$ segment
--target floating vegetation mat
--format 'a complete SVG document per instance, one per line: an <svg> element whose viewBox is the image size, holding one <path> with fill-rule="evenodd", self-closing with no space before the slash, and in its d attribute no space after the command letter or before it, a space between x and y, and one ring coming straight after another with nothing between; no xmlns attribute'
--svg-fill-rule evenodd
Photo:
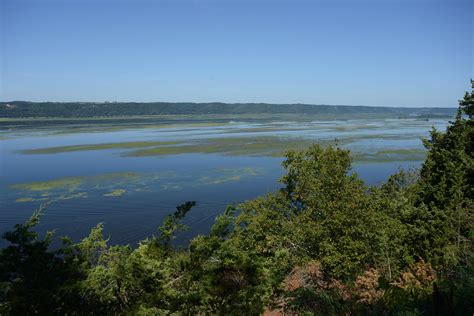
<svg viewBox="0 0 474 316"><path fill-rule="evenodd" d="M20 151L20 153L27 154L51 154L71 152L82 151L94 151L98 150L121 149L127 149L140 148L162 146L178 144L178 142L154 141L138 141L134 142L119 142L113 143L91 144L80 145L62 146L42 148L35 149L25 150Z"/></svg>
<svg viewBox="0 0 474 316"><path fill-rule="evenodd" d="M171 171L163 172L137 173L131 172L103 174L91 176L69 177L44 181L39 181L15 184L8 186L17 193L16 201L21 203L42 201L47 202L84 198L89 197L91 195L112 198L120 197L135 192L148 192L172 190L180 190L189 187L193 187L207 185L215 185L227 182L234 182L264 174L263 170L259 168L246 167L244 168L224 168L207 170L199 175L181 174Z"/></svg>

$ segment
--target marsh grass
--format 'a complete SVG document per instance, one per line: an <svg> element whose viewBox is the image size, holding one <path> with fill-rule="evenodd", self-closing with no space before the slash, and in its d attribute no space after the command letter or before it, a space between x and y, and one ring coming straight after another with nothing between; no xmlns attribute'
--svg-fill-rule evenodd
<svg viewBox="0 0 474 316"><path fill-rule="evenodd" d="M105 197L116 197L121 196L126 193L126 190L124 189L116 189L112 191L103 195Z"/></svg>
<svg viewBox="0 0 474 316"><path fill-rule="evenodd" d="M296 149L303 149L314 143L314 141L300 138L282 138L270 136L262 136L258 137L236 137L208 139L200 140L193 144L183 142L183 145L141 149L126 153L124 156L138 157L149 156L153 156L174 155L192 153L208 153L241 156L282 156L287 150Z"/></svg>
<svg viewBox="0 0 474 316"><path fill-rule="evenodd" d="M19 203L46 201L52 202L56 201L83 198L89 197L89 193L96 196L98 192L102 197L110 198L122 196L128 192L135 192L169 190L179 190L188 187L207 185L215 185L227 182L235 182L246 178L265 174L261 168L247 167L241 168L216 168L205 171L202 176L195 178L194 176L186 174L177 174L173 172L137 173L128 172L124 173L101 174L93 176L73 177L67 177L45 181L39 181L9 185L9 188L15 191L19 196L15 201Z"/></svg>
<svg viewBox="0 0 474 316"><path fill-rule="evenodd" d="M174 145L180 143L173 141L137 141L135 142L119 142L113 143L91 144L80 145L62 146L42 148L32 149L19 151L19 153L26 154L51 154L71 152L82 151L94 151L98 150L119 149L127 149L149 147L170 145Z"/></svg>
<svg viewBox="0 0 474 316"><path fill-rule="evenodd" d="M66 177L58 179L49 180L43 181L37 181L10 185L10 188L17 190L36 191L64 190L73 191L81 185L86 182L93 183L97 183L101 182L133 177L137 177L138 174L130 172L126 172L124 173L114 173L104 174L92 176L86 176Z"/></svg>

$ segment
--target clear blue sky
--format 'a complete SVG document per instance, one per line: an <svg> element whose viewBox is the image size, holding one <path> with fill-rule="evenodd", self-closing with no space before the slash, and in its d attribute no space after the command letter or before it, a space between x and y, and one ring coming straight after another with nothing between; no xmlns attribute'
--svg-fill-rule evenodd
<svg viewBox="0 0 474 316"><path fill-rule="evenodd" d="M63 101L208 101L371 105L376 106L455 106L462 93L470 88L469 80L473 76L473 1L467 0L290 1L208 1L204 0L186 1L118 1L106 0L84 1L68 0L46 1L1 0L1 29L0 100Z"/></svg>

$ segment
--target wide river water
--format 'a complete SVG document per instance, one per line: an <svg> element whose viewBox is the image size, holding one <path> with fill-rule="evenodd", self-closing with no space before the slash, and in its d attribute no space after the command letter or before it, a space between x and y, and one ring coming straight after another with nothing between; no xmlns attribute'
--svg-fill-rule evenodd
<svg viewBox="0 0 474 316"><path fill-rule="evenodd" d="M191 230L179 234L178 241L184 242L197 234L207 232L216 215L223 211L228 204L244 201L280 188L278 180L284 173L281 163L283 159L275 151L291 148L294 144L327 143L337 139L340 146L351 150L354 155L353 169L367 184L376 185L386 180L389 175L401 168L419 167L425 154L420 137L427 137L432 126L444 130L448 119L425 120L419 119L363 119L359 120L295 122L288 121L250 122L243 121L214 124L183 124L147 126L134 126L69 129L65 127L52 127L45 129L19 129L0 132L1 141L0 196L0 234L28 218L41 203L50 202L38 228L40 232L55 229L58 236L67 235L76 241L86 236L91 228L100 222L105 223L105 232L110 238L110 242L134 245L140 240L153 235L166 214L173 212L176 206L186 201L195 200L197 205L184 220ZM140 150L159 147L158 142L167 142L183 152L140 152ZM254 140L264 140L264 145L254 146Z"/></svg>

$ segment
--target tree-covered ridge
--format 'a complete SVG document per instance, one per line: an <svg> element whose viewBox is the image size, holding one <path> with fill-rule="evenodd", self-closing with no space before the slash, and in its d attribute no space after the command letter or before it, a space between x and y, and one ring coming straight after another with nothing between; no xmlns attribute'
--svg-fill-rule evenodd
<svg viewBox="0 0 474 316"><path fill-rule="evenodd" d="M444 133L434 130L425 142L429 150L427 158L419 172L400 171L379 187L366 186L351 170L350 152L334 147L313 146L304 151L287 153L284 164L287 174L281 179L283 189L227 209L223 214L217 217L209 234L195 237L186 249L173 248L171 241L176 231L184 228L179 222L193 206L193 201L184 204L165 220L155 237L142 241L137 248L108 244L102 233L102 224L95 227L89 236L75 244L65 237L61 248L54 251L47 249L53 237L51 233L41 240L32 229L39 219L40 212L4 236L10 243L0 254L0 314L20 315L39 314L98 315L135 314L140 315L199 314L246 315L270 314L363 315L419 315L423 314L472 315L474 308L474 185L474 120L474 92L470 92L461 100L458 115Z"/></svg>
<svg viewBox="0 0 474 316"><path fill-rule="evenodd" d="M143 103L139 102L103 102L99 103L91 102L36 102L14 101L12 102L0 102L0 117L8 118L45 117L73 118L130 116L200 114L204 115L215 114L285 114L296 113L312 115L318 115L365 114L399 116L403 117L412 116L434 117L447 116L452 117L455 112L453 108L411 108L329 105L293 104L242 103L200 103L182 102L178 103L160 102Z"/></svg>

